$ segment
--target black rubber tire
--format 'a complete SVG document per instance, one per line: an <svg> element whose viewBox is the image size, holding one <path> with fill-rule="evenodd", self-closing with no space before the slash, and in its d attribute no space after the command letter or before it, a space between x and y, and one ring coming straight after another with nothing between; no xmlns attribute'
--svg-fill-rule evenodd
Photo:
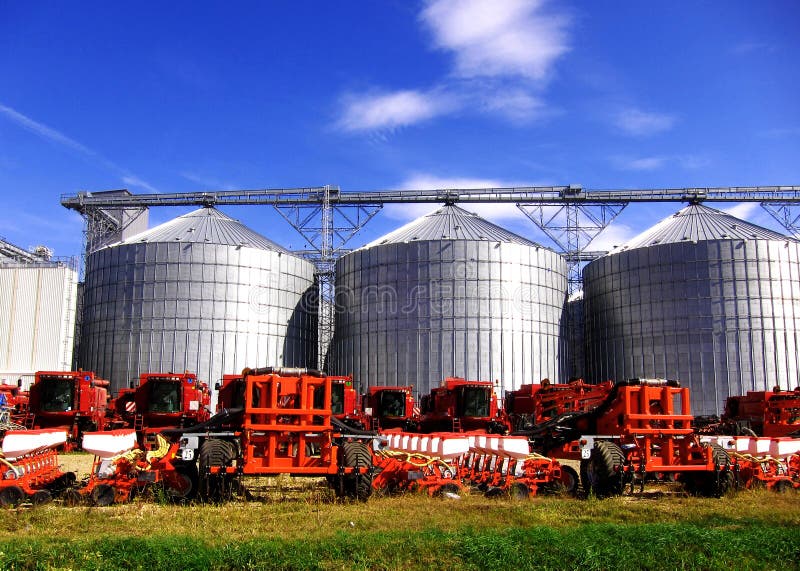
<svg viewBox="0 0 800 571"><path fill-rule="evenodd" d="M357 472L353 474L349 474L345 475L344 486L345 495L350 498L366 502L372 493L372 476L373 456L368 446L361 442L345 442L342 448L342 459L345 467L358 468L370 468L367 472L363 474Z"/></svg>
<svg viewBox="0 0 800 571"><path fill-rule="evenodd" d="M76 489L70 489L63 493L62 497L64 505L68 507L74 507L80 505L84 502L84 496L80 494Z"/></svg>
<svg viewBox="0 0 800 571"><path fill-rule="evenodd" d="M507 497L507 493L503 488L499 487L488 487L484 493L484 497L489 498L496 498Z"/></svg>
<svg viewBox="0 0 800 571"><path fill-rule="evenodd" d="M573 468L571 466L561 465L561 475L560 482L563 487L563 493L571 496L575 496L577 495L580 482L578 472Z"/></svg>
<svg viewBox="0 0 800 571"><path fill-rule="evenodd" d="M734 477L733 473L730 469L730 459L727 453L720 445L712 443L703 447L710 446L714 462L720 469L725 471L720 473L718 479L714 472L698 472L686 474L685 487L690 494L705 497L714 497L718 498L724 495L735 486Z"/></svg>
<svg viewBox="0 0 800 571"><path fill-rule="evenodd" d="M787 494L795 491L795 490L790 480L780 480L775 483L772 489L775 493L780 494Z"/></svg>
<svg viewBox="0 0 800 571"><path fill-rule="evenodd" d="M508 491L509 495L512 500L526 500L530 497L531 493L529 486L523 483L519 482L514 482L510 487Z"/></svg>
<svg viewBox="0 0 800 571"><path fill-rule="evenodd" d="M451 483L446 483L438 488L433 495L435 497L446 497L445 494L454 494L460 496L461 490L457 484Z"/></svg>
<svg viewBox="0 0 800 571"><path fill-rule="evenodd" d="M625 462L625 455L617 444L607 441L596 441L589 459L581 461L581 482L586 495L592 495L601 498L622 494L624 486L623 481L623 474L621 469Z"/></svg>
<svg viewBox="0 0 800 571"><path fill-rule="evenodd" d="M100 484L95 486L91 493L92 502L97 506L104 507L114 504L115 500L115 490L111 485L105 484Z"/></svg>
<svg viewBox="0 0 800 571"><path fill-rule="evenodd" d="M30 497L30 501L35 505L40 505L48 503L52 500L52 494L46 489L39 489L34 492Z"/></svg>
<svg viewBox="0 0 800 571"><path fill-rule="evenodd" d="M236 458L235 448L232 442L219 439L207 439L201 446L199 454L199 495L202 500L214 502L222 501L230 496L231 490L231 478L226 475L214 475L208 474L208 469L214 467L230 467Z"/></svg>
<svg viewBox="0 0 800 571"><path fill-rule="evenodd" d="M0 506L5 507L13 507L24 501L27 496L23 490L19 486L14 485L0 488Z"/></svg>
<svg viewBox="0 0 800 571"><path fill-rule="evenodd" d="M60 498L75 486L77 480L74 472L66 472L47 485L46 488L54 498Z"/></svg>
<svg viewBox="0 0 800 571"><path fill-rule="evenodd" d="M165 492L170 501L176 503L188 502L197 496L199 485L199 474L196 462L181 462L174 465L174 470L175 474L168 479L165 478L164 487ZM169 480L174 479L174 481Z"/></svg>

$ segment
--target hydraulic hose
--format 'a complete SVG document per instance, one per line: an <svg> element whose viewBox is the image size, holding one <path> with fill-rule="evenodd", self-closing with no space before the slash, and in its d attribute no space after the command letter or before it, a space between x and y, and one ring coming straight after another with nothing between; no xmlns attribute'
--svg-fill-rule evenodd
<svg viewBox="0 0 800 571"><path fill-rule="evenodd" d="M372 431L362 430L356 429L334 417L331 417L331 424L340 430L345 433L350 434L361 436L377 436L377 431Z"/></svg>

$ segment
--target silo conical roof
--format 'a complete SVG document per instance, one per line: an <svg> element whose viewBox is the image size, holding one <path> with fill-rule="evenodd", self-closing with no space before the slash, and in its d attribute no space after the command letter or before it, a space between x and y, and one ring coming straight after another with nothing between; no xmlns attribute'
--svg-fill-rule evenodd
<svg viewBox="0 0 800 571"><path fill-rule="evenodd" d="M632 249L670 243L707 241L712 240L751 239L774 240L796 240L785 235L751 223L724 212L699 204L692 204L671 215L649 229L636 236L624 244L613 249L610 254Z"/></svg>
<svg viewBox="0 0 800 571"><path fill-rule="evenodd" d="M366 248L387 244L434 240L458 240L493 241L514 243L537 247L541 247L539 244L513 233L455 205L446 205L431 213L418 218L364 246Z"/></svg>
<svg viewBox="0 0 800 571"><path fill-rule="evenodd" d="M143 232L111 245L116 246L124 244L141 243L163 243L168 242L195 243L205 243L218 245L241 246L287 253L291 253L281 246L252 230L240 222L211 207L204 207L181 216Z"/></svg>

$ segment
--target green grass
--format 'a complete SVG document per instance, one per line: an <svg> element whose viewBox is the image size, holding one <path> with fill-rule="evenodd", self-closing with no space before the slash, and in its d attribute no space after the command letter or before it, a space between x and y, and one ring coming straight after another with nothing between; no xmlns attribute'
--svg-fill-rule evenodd
<svg viewBox="0 0 800 571"><path fill-rule="evenodd" d="M308 489L294 492L287 488L270 497L270 501L232 503L219 506L171 506L140 502L107 508L67 508L58 505L0 511L0 569L213 569L493 569L515 571L532 568L557 569L800 569L800 494L781 496L767 492L744 492L716 500L674 496L581 501L557 498L536 498L527 502L488 500L478 495L468 495L458 502L415 496L375 498L366 504L331 502L323 491Z"/></svg>

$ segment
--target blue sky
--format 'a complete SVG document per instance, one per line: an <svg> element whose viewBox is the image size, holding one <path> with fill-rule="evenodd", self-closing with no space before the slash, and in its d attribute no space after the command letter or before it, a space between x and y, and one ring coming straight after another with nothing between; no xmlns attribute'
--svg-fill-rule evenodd
<svg viewBox="0 0 800 571"><path fill-rule="evenodd" d="M337 185L343 190L578 183L589 189L800 184L800 3L795 1L577 2L510 1L176 2L29 2L0 0L0 184L4 205L0 213L0 236L22 247L45 243L62 256L80 253L81 217L60 207L60 194L125 187L135 193ZM679 208L678 204L630 206L593 246L600 248L619 243ZM222 209L285 246L304 248L303 241L267 207ZM432 208L428 205L386 208L351 244L357 247ZM471 208L513 230L548 244L534 226L510 205ZM732 211L753 221L777 228L758 206L742 205ZM189 209L151 210L152 223L162 222Z"/></svg>

